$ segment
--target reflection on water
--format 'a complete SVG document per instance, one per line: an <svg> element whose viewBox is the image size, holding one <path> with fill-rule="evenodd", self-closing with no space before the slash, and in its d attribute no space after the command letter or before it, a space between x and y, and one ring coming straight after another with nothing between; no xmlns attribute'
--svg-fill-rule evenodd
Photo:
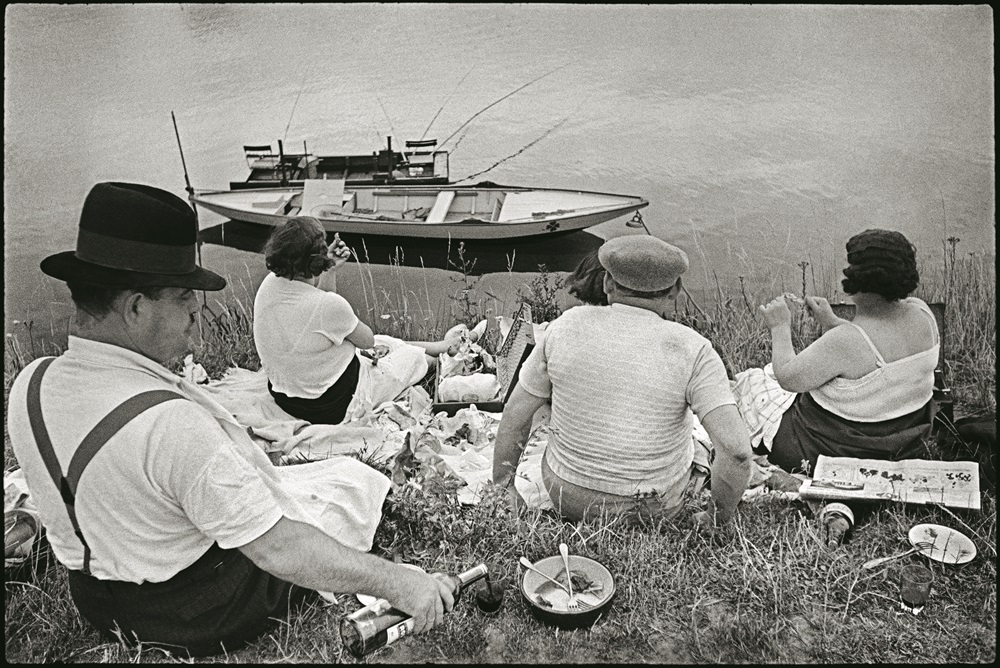
<svg viewBox="0 0 1000 668"><path fill-rule="evenodd" d="M583 257L597 250L604 240L584 230L564 234L546 235L532 240L476 240L457 242L445 240L341 233L341 238L361 261L376 265L393 265L449 269L465 266L467 274L474 275L499 272L535 272L541 264L549 271L572 271ZM232 220L202 230L200 236L202 242L261 254L270 232L275 228ZM328 234L328 240L332 240L332 234Z"/></svg>
<svg viewBox="0 0 1000 668"><path fill-rule="evenodd" d="M183 196L184 179L170 112L175 111L192 186L218 189L247 176L241 145L284 142L320 154L368 153L384 146L385 139L444 138L471 120L449 144L452 179L475 174L524 149L479 178L510 184L640 195L651 201L643 215L652 233L687 250L692 264L685 282L695 295L711 296L717 279L727 289L739 280L795 287L803 260L836 276L843 264L845 239L868 227L890 227L907 234L929 265L940 261L944 237L961 237L960 253L994 249L995 185L992 12L988 6L924 7L378 4L14 5L5 14L5 330L13 319L64 317L69 311L65 287L42 276L37 264L47 254L73 247L81 203L94 182L116 180L157 185ZM481 272L506 272L509 254L524 272L539 263L569 269L584 250L564 238L547 246L469 247ZM261 256L236 249L258 244L246 230L227 228L230 253L203 248L205 263L220 272L262 265ZM447 267L445 252L407 240L404 262ZM368 244L376 282L395 244ZM636 232L614 220L591 230L602 238ZM559 66L566 66L494 105L506 95ZM201 216L205 229L222 222Z"/></svg>

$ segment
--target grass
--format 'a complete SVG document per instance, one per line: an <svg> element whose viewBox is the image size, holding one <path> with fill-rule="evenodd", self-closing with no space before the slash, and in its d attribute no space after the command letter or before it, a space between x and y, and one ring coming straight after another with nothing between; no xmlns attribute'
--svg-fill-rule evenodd
<svg viewBox="0 0 1000 668"><path fill-rule="evenodd" d="M455 572L484 561L505 586L505 605L496 615L484 616L465 598L440 628L383 649L366 659L370 662L699 663L994 662L996 651L996 497L986 493L982 513L889 505L876 507L842 547L830 552L821 545L818 523L803 504L765 500L743 503L732 527L711 537L692 533L681 523L665 522L635 530L613 520L571 525L546 512L513 513L498 490L488 490L480 505L463 508L454 497L456 482L420 468L392 493L375 540L375 552L418 564L430 571ZM5 644L7 661L174 662L187 660L155 649L105 642L81 620L69 598L65 569L53 565L5 582ZM990 259L973 253L958 257L956 240L938 273L924 269L920 297L947 300L949 337L944 351L960 415L995 410L995 270ZM601 560L615 574L619 592L608 613L589 630L561 631L537 623L520 600L514 579L520 554L534 560L553 554L561 541L573 552ZM479 291L461 251L450 313L433 312L427 289L420 295L395 274L395 286L375 286L368 266L365 288L367 314L376 331L416 339L438 336L446 324L514 310L512 306ZM688 297L678 300L675 317L704 333L718 349L731 373L769 362L769 339L756 317L755 306L775 294L775 285L748 285L742 278L737 286L717 286L715 302L701 306ZM868 559L904 551L908 527L924 521L957 527L975 540L978 558L963 566L932 565L936 579L931 601L920 617L899 611L895 600L899 566L919 560L912 556L867 573L859 568ZM341 647L337 628L341 616L358 605L345 596L339 606L307 605L251 646L233 654L199 662L355 662ZM244 302L206 305L203 342L194 355L214 379L234 364L253 369L260 368L253 349L251 313ZM4 406L13 376L33 357L59 351L30 337L6 336ZM552 306L560 277L543 272L518 294L537 314ZM804 290L833 283L804 262L801 267ZM793 338L801 346L816 334L809 319L797 318ZM5 431L5 470L15 466Z"/></svg>

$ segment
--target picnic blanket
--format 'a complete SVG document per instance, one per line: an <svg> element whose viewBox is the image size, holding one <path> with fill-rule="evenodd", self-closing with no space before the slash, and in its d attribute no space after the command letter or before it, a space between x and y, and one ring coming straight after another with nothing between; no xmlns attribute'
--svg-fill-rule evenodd
<svg viewBox="0 0 1000 668"><path fill-rule="evenodd" d="M445 475L453 476L465 483L458 491L458 500L466 505L479 503L484 486L491 481L494 445L501 414L479 411L474 405L460 410L452 417L430 411L432 400L421 387L411 387L393 401L377 405L347 423L336 425L314 425L293 417L278 407L268 391L265 373L232 367L220 380L211 381L201 366L187 358L182 375L189 381L197 384L245 426L252 439L281 469L281 477L290 485L309 488L318 505L310 511L329 515L343 489L324 484L321 467L307 468L282 465L352 456L371 462L387 464L408 446L415 457ZM741 372L732 384L734 395L755 441L768 447L783 413L795 395L782 391L767 367ZM515 487L530 508L542 509L554 508L542 483L541 463L551 429L544 408L537 417L518 467ZM7 561L9 565L27 557L40 527L23 474L17 470L4 473L7 537L24 532L25 524L35 531L19 542ZM708 473L712 457L712 444L707 433L695 415L692 442L695 469ZM763 484L774 468L760 459L754 465L745 500L777 495L786 499L797 496L793 493L768 492ZM348 496L357 496L357 490L347 490Z"/></svg>

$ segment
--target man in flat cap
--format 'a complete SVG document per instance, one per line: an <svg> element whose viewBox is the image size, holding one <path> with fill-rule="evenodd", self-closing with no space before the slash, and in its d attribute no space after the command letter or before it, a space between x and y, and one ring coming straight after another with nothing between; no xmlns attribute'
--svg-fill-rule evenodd
<svg viewBox="0 0 1000 668"><path fill-rule="evenodd" d="M578 521L603 514L624 515L628 521L674 517L681 508L693 461L692 412L700 418L715 448L709 509L693 517L699 526L723 525L732 517L749 479L752 454L749 435L735 404L724 365L708 340L689 328L664 317L680 289L680 277L689 265L685 252L653 236L631 235L608 240L599 250L599 260L607 272L603 283L609 306L583 305L570 309L549 325L542 343L533 350L525 362L498 429L493 466L493 482L513 489L514 476L536 410L551 399L551 431L542 463L542 481L555 507L569 520Z"/></svg>
<svg viewBox="0 0 1000 668"><path fill-rule="evenodd" d="M80 613L111 640L119 629L124 637L200 655L232 651L266 631L272 618L285 616L291 603L308 590L362 592L384 598L413 616L417 633L438 623L453 603L452 591L438 579L380 559L327 535L283 488L270 461L238 422L206 393L162 366L189 349L198 311L194 290L221 290L226 280L195 264L198 225L193 210L177 196L151 186L101 182L90 191L83 206L76 249L47 257L41 264L42 272L66 282L77 309L75 334L70 336L65 354L33 361L16 378L9 395L8 428L15 456L22 467L57 559L69 569L70 593ZM380 475L356 461L356 476Z"/></svg>

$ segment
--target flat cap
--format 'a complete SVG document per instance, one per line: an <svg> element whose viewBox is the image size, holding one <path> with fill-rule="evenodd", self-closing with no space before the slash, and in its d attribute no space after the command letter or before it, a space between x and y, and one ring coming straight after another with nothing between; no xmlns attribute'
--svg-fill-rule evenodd
<svg viewBox="0 0 1000 668"><path fill-rule="evenodd" d="M658 238L648 235L625 235L608 240L599 248L598 257L601 264L608 272L615 282L626 288L640 292L655 292L664 290L674 285L679 277L686 271L689 265L686 252Z"/></svg>

